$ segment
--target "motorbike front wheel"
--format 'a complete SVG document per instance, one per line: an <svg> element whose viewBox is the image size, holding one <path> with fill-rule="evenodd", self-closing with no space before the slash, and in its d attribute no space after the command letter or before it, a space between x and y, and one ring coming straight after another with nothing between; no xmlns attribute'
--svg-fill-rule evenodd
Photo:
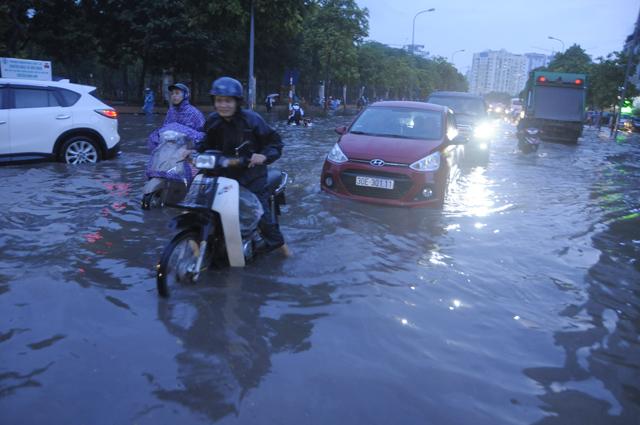
<svg viewBox="0 0 640 425"><path fill-rule="evenodd" d="M181 286L192 284L196 283L196 267L200 251L200 245L201 239L199 233L194 230L190 229L177 234L166 247L160 261L157 266L157 289L159 294L164 297L168 297L171 291ZM201 269L197 271L198 273L204 270L208 265L208 261L203 261ZM206 255L205 260L210 256Z"/></svg>
<svg viewBox="0 0 640 425"><path fill-rule="evenodd" d="M151 193L144 193L141 203L141 208L147 210L154 208L162 207L163 204L162 199L162 195L160 191L156 191Z"/></svg>

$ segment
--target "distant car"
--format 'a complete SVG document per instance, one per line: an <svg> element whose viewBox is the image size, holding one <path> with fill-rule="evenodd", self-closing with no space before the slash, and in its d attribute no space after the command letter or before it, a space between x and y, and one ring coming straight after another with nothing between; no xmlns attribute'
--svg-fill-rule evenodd
<svg viewBox="0 0 640 425"><path fill-rule="evenodd" d="M341 136L327 156L321 174L321 189L338 196L371 203L399 206L441 206L444 200L448 182L456 172L458 164L464 153L463 141L456 137L458 132L453 112L446 107L419 102L401 101L384 101L371 104L358 115L349 127L339 127L335 130Z"/></svg>
<svg viewBox="0 0 640 425"><path fill-rule="evenodd" d="M428 97L427 102L446 106L454 111L460 136L468 141L465 147L465 154L467 158L482 161L488 161L491 142L495 134L495 129L493 125L490 121L487 112L487 107L482 97L468 93L463 92L441 91L435 91Z"/></svg>
<svg viewBox="0 0 640 425"><path fill-rule="evenodd" d="M51 159L73 164L92 163L115 156L119 150L118 113L95 96L95 87L70 83L68 80L52 81L29 80L0 78L0 162L5 163L44 159Z"/></svg>

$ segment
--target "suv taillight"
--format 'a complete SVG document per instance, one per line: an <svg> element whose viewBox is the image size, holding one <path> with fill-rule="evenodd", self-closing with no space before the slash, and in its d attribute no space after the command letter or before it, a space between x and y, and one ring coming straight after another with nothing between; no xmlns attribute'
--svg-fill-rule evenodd
<svg viewBox="0 0 640 425"><path fill-rule="evenodd" d="M115 119L118 117L118 112L112 109L98 109L100 110L95 110L95 112L99 113L99 114L108 118Z"/></svg>

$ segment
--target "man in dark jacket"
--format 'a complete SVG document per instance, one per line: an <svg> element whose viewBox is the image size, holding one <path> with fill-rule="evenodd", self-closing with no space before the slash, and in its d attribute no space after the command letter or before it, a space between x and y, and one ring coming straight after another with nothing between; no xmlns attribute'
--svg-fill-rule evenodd
<svg viewBox="0 0 640 425"><path fill-rule="evenodd" d="M268 200L270 193L266 190L267 174L267 165L277 160L281 156L283 145L280 135L264 121L262 117L253 111L241 108L243 97L243 88L239 81L229 77L221 77L213 82L210 94L213 98L215 110L207 119L204 128L206 136L198 148L201 152L208 149L214 149L222 151L227 156L243 156L249 159L248 168L230 169L226 172L227 177L236 179L239 183L257 195L264 209L264 213L260 221L259 226L266 243L263 250L268 251L283 247L284 254L288 253L283 236L276 221L273 220Z"/></svg>

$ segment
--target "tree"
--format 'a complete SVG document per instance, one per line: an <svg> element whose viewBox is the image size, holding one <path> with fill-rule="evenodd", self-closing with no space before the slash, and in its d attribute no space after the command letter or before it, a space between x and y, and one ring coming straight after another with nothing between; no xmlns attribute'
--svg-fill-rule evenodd
<svg viewBox="0 0 640 425"><path fill-rule="evenodd" d="M30 11L33 2L28 0L13 0L13 1L1 4L0 7L0 56L5 57L18 57L28 41L30 24L31 24Z"/></svg>
<svg viewBox="0 0 640 425"><path fill-rule="evenodd" d="M590 73L592 61L590 57L578 44L574 44L562 53L558 53L550 63L546 70L556 72L579 73L589 74Z"/></svg>
<svg viewBox="0 0 640 425"><path fill-rule="evenodd" d="M302 48L304 56L303 68L306 75L310 76L312 81L324 80L328 92L330 92L334 81L340 82L344 84L357 78L357 47L368 33L368 10L359 8L354 0L316 0L309 3L310 9L304 24L305 31Z"/></svg>
<svg viewBox="0 0 640 425"><path fill-rule="evenodd" d="M593 65L589 80L590 104L597 108L602 109L610 107L619 103L619 88L623 85L627 60L627 56L619 52L610 53L606 58L599 57L598 62ZM627 89L627 94L629 98L635 96L639 93L633 84L628 84Z"/></svg>

